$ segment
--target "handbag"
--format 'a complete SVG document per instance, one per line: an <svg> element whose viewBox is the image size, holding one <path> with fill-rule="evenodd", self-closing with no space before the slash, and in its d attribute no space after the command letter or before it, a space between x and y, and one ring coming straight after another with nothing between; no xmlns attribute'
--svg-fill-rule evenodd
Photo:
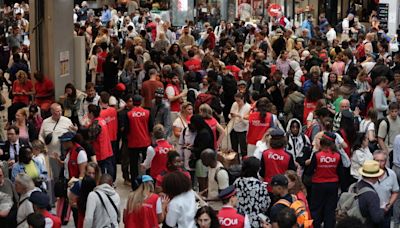
<svg viewBox="0 0 400 228"><path fill-rule="evenodd" d="M44 140L46 145L49 145L52 141L53 137L53 133L55 129L58 124L59 120L58 120L55 125L52 131L51 133L50 131L50 133L46 135Z"/></svg>

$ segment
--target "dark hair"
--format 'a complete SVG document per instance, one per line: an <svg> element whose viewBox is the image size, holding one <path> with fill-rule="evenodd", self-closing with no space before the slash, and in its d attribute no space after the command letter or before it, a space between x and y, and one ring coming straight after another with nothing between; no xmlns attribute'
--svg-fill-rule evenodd
<svg viewBox="0 0 400 228"><path fill-rule="evenodd" d="M335 143L335 141L333 141L324 137L323 136L320 140L320 147L321 147L320 149L324 147L324 148L328 148L329 149L333 152L337 152L337 147Z"/></svg>
<svg viewBox="0 0 400 228"><path fill-rule="evenodd" d="M345 133L346 134L341 136L344 137L346 137L349 143L353 142L356 135L356 129L354 125L354 121L353 118L347 118L342 115L342 117L340 123L340 129L342 129Z"/></svg>
<svg viewBox="0 0 400 228"><path fill-rule="evenodd" d="M324 117L322 120L322 124L324 127L326 131L332 131L333 127L333 119L329 117Z"/></svg>
<svg viewBox="0 0 400 228"><path fill-rule="evenodd" d="M85 90L92 89L90 88L95 88L95 84L91 82L87 82L85 86Z"/></svg>
<svg viewBox="0 0 400 228"><path fill-rule="evenodd" d="M321 108L316 110L315 110L314 114L319 118L323 118L328 117L331 115L330 111L326 108Z"/></svg>
<svg viewBox="0 0 400 228"><path fill-rule="evenodd" d="M32 152L32 148L29 146L22 146L19 150L19 156L18 154L19 161L25 164L29 164L29 163L32 159L33 158L28 158L28 156L27 156L29 151Z"/></svg>
<svg viewBox="0 0 400 228"><path fill-rule="evenodd" d="M96 186L96 180L93 178L89 176L85 176L82 180L80 184L81 185L80 189L79 196L77 204L78 204L78 208L81 212L85 212L86 210L87 200L89 193L93 191L93 190Z"/></svg>
<svg viewBox="0 0 400 228"><path fill-rule="evenodd" d="M265 121L266 116L268 111L268 104L270 103L268 99L264 97L263 97L258 100L256 105L257 109L260 114L261 122L264 123Z"/></svg>
<svg viewBox="0 0 400 228"><path fill-rule="evenodd" d="M16 125L12 125L8 127L7 131L12 130L14 130L15 134L18 135L19 135L20 131L18 127Z"/></svg>
<svg viewBox="0 0 400 228"><path fill-rule="evenodd" d="M362 144L362 143L367 135L367 131L365 132L357 132L352 148L353 150L354 151L361 148Z"/></svg>
<svg viewBox="0 0 400 228"><path fill-rule="evenodd" d="M364 228L365 226L360 219L357 218L352 216L347 216L337 221L336 228L350 228L348 227L355 228Z"/></svg>
<svg viewBox="0 0 400 228"><path fill-rule="evenodd" d="M89 104L88 109L88 113L92 113L95 118L96 118L100 116L100 111L101 111L99 106L93 104Z"/></svg>
<svg viewBox="0 0 400 228"><path fill-rule="evenodd" d="M285 206L277 215L277 221L279 228L291 228L295 225L297 224L297 217L294 210L292 208L286 207Z"/></svg>
<svg viewBox="0 0 400 228"><path fill-rule="evenodd" d="M167 155L167 166L168 168L172 168L174 166L173 164L174 160L178 157L180 157L180 154L175 150L170 150Z"/></svg>
<svg viewBox="0 0 400 228"><path fill-rule="evenodd" d="M241 172L240 176L243 177L251 177L258 178L258 172L260 168L260 160L255 157L251 156L253 157L249 157L243 160Z"/></svg>
<svg viewBox="0 0 400 228"><path fill-rule="evenodd" d="M193 50L189 50L188 52L188 56L191 58L195 56L195 54Z"/></svg>
<svg viewBox="0 0 400 228"><path fill-rule="evenodd" d="M107 43L105 42L104 42L100 44L100 46L103 51L107 49L108 47Z"/></svg>
<svg viewBox="0 0 400 228"><path fill-rule="evenodd" d="M65 85L65 90L67 89L71 89L72 91L71 97L74 99L75 99L77 95L77 91L75 87L72 83L69 83Z"/></svg>
<svg viewBox="0 0 400 228"><path fill-rule="evenodd" d="M388 110L393 110L397 109L398 111L399 107L399 106L397 102L393 102L389 104Z"/></svg>
<svg viewBox="0 0 400 228"><path fill-rule="evenodd" d="M110 95L108 92L104 91L103 90L100 94L100 99L102 103L107 104L109 103Z"/></svg>
<svg viewBox="0 0 400 228"><path fill-rule="evenodd" d="M92 53L90 54L94 55L98 54L96 53L98 48L100 47L98 45L94 45L92 49Z"/></svg>
<svg viewBox="0 0 400 228"><path fill-rule="evenodd" d="M244 100L244 94L239 92L240 93L236 93L234 96L234 98L238 98L239 99Z"/></svg>
<svg viewBox="0 0 400 228"><path fill-rule="evenodd" d="M310 102L314 102L318 101L318 100L323 98L323 94L318 86L313 85L313 86L310 87L306 94L306 99Z"/></svg>
<svg viewBox="0 0 400 228"><path fill-rule="evenodd" d="M378 85L383 82L387 82L389 80L384 76L380 76L376 78L375 81L374 85Z"/></svg>
<svg viewBox="0 0 400 228"><path fill-rule="evenodd" d="M278 149L286 147L287 143L287 138L284 136L280 136L282 137L271 137L269 143L271 148L276 149Z"/></svg>
<svg viewBox="0 0 400 228"><path fill-rule="evenodd" d="M197 220L201 215L206 214L210 217L211 221L210 228L219 228L220 226L218 218L215 211L209 206L203 206L197 210L197 212L195 216L196 224L197 222Z"/></svg>
<svg viewBox="0 0 400 228"><path fill-rule="evenodd" d="M172 199L177 196L183 193L187 192L191 190L191 181L186 175L181 172L177 171L173 172L172 172L165 175L162 184L162 188L164 193Z"/></svg>
<svg viewBox="0 0 400 228"><path fill-rule="evenodd" d="M34 228L45 228L46 222L45 223L45 218L41 213L37 212L36 213L32 213L27 216L27 221L28 225L32 226Z"/></svg>

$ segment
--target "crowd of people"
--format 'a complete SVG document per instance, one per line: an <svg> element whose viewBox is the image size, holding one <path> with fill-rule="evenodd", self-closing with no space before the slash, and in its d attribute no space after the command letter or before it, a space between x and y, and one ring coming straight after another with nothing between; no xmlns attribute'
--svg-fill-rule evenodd
<svg viewBox="0 0 400 228"><path fill-rule="evenodd" d="M31 72L29 63L28 20L29 6L25 2L2 8L2 26L0 30L0 84L8 89L11 105L6 107L6 98L0 99L2 109L7 108L7 121L0 128L2 143L0 153L0 223L5 227L60 227L71 222L77 227L149 227L217 228L222 227L326 227L400 227L399 179L400 175L400 54L397 39L381 29L376 11L372 11L369 26L365 26L351 13L337 25L332 24L321 14L316 22L311 15L297 27L281 13L267 21L220 21L219 25L204 21L200 29L191 21L181 28L175 28L145 7L157 7L129 1L126 6L105 5L98 16L85 1L74 8L74 36L84 36L86 41L87 69L85 90L81 91L71 83L65 85L65 94L56 100L53 82L40 72ZM124 185L132 187L124 206L116 189L117 172L121 172Z"/></svg>

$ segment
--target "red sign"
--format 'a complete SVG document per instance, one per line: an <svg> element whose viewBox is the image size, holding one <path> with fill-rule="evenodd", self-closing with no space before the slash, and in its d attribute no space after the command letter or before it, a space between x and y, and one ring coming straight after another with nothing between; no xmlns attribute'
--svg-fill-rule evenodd
<svg viewBox="0 0 400 228"><path fill-rule="evenodd" d="M277 17L279 12L282 12L282 6L278 4L272 3L274 4L271 4L268 8L268 12L271 17Z"/></svg>

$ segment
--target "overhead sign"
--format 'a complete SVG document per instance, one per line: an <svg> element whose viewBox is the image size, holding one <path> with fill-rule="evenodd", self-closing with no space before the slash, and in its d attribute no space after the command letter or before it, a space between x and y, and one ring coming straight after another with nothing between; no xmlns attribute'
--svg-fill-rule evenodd
<svg viewBox="0 0 400 228"><path fill-rule="evenodd" d="M279 12L282 12L282 6L280 4L272 3L274 4L270 4L270 6L268 8L268 14L272 17L277 17Z"/></svg>

